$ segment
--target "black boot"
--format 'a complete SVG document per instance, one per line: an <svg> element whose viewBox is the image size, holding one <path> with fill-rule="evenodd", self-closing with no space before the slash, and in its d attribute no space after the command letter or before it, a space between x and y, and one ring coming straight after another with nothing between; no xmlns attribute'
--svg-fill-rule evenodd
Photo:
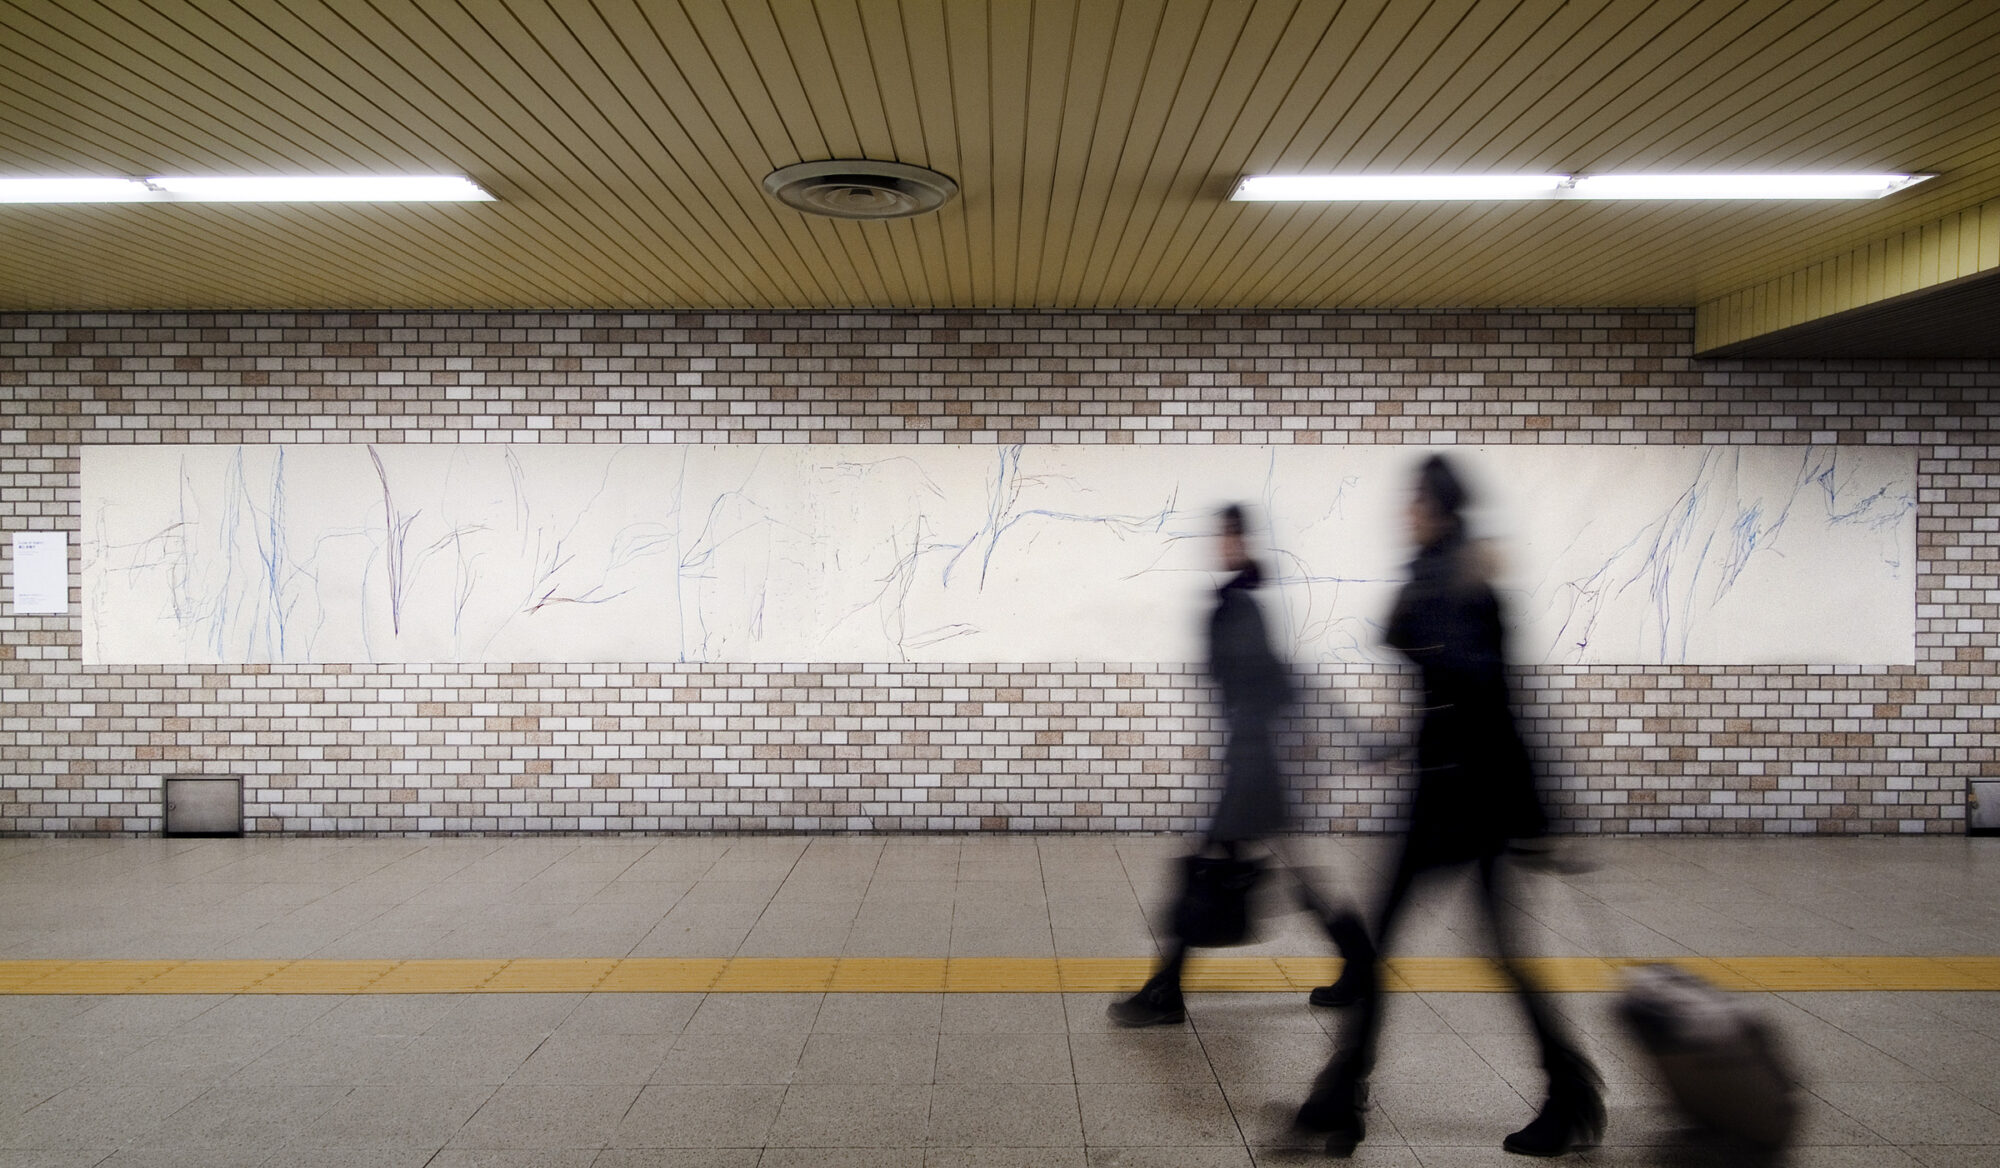
<svg viewBox="0 0 2000 1168"><path fill-rule="evenodd" d="M1374 947L1359 916L1350 911L1321 918L1342 957L1342 972L1334 983L1314 988L1308 996L1312 1006L1340 1008L1355 1004L1368 994L1376 960Z"/></svg>
<svg viewBox="0 0 2000 1168"><path fill-rule="evenodd" d="M1502 1147L1510 1153L1542 1157L1556 1157L1576 1148L1594 1147L1602 1136L1606 1121L1598 1075L1586 1060L1575 1052L1559 1052L1549 1056L1549 1094L1536 1118L1525 1127L1507 1136Z"/></svg>
<svg viewBox="0 0 2000 1168"><path fill-rule="evenodd" d="M1156 976L1131 997L1112 1003L1106 1013L1115 1024L1130 1028L1177 1024L1186 1020L1184 1001L1177 979L1162 974Z"/></svg>
<svg viewBox="0 0 2000 1168"><path fill-rule="evenodd" d="M1365 1135L1364 1113L1368 1091L1367 1081L1342 1058L1338 1057L1316 1077L1313 1089L1296 1113L1293 1123L1294 1129L1326 1135L1326 1153L1339 1158L1350 1157Z"/></svg>

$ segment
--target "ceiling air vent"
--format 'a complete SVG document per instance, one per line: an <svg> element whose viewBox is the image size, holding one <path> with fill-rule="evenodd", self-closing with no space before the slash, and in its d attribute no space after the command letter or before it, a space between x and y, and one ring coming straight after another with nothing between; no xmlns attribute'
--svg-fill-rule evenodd
<svg viewBox="0 0 2000 1168"><path fill-rule="evenodd" d="M957 192L957 184L945 175L920 167L900 163L866 160L826 160L800 163L780 168L766 176L762 186L770 196L802 212L850 220L875 220L905 217L937 210Z"/></svg>

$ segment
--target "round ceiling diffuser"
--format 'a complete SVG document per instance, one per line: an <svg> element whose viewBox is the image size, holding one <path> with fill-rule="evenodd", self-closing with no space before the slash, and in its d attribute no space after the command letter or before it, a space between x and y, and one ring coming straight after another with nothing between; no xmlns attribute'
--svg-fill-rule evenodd
<svg viewBox="0 0 2000 1168"><path fill-rule="evenodd" d="M958 191L953 179L929 169L900 163L868 160L826 160L800 163L780 168L767 175L762 183L766 193L801 212L851 220L881 220L915 215L938 209Z"/></svg>

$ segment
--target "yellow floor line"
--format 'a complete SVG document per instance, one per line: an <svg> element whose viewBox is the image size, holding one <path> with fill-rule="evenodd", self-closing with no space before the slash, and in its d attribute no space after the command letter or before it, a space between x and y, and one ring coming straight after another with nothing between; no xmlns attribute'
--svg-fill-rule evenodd
<svg viewBox="0 0 2000 1168"><path fill-rule="evenodd" d="M672 992L760 993L1119 992L1143 983L1153 963L1151 958L740 957L736 958L521 958L374 960L0 960L0 996L178 994L183 995ZM1673 958L1674 963L1730 989L1777 992L2000 991L2000 956L1746 956ZM1327 957L1196 954L1185 969L1184 986L1192 992L1301 992L1336 976L1340 963ZM1512 985L1502 968L1482 957L1399 957L1388 962L1388 985L1395 992L1500 992ZM1556 992L1606 992L1620 986L1619 967L1643 963L1631 958L1543 957L1523 961L1530 978Z"/></svg>

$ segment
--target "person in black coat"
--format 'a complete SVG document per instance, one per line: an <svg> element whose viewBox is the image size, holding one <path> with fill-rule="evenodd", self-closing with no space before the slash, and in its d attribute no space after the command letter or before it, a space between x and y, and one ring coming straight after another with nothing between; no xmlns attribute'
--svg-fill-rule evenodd
<svg viewBox="0 0 2000 1168"><path fill-rule="evenodd" d="M1261 568L1247 552L1245 512L1232 504L1218 515L1221 566L1232 575L1220 586L1207 628L1208 666L1226 722L1222 792L1205 839L1205 849L1236 860L1241 845L1282 832L1287 822L1286 787L1273 742L1273 724L1295 698L1288 668L1272 649L1263 614L1253 594L1263 580ZM1112 1004L1108 1012L1112 1020L1127 1027L1178 1023L1186 1018L1180 981L1188 945L1176 937L1152 978L1132 997Z"/></svg>
<svg viewBox="0 0 2000 1168"><path fill-rule="evenodd" d="M1417 552L1389 620L1386 641L1419 669L1423 704L1416 746L1417 785L1401 855L1374 922L1374 948L1384 949L1418 877L1444 868L1470 868L1478 874L1479 904L1537 1042L1549 1080L1548 1097L1535 1120L1502 1143L1507 1151L1548 1157L1597 1140L1605 1120L1596 1073L1567 1037L1516 960L1508 926L1505 857L1510 841L1542 835L1545 823L1527 751L1516 727L1505 666L1505 624L1479 548L1468 540L1461 512L1469 499L1450 463L1435 454L1421 464L1406 519ZM1341 1045L1298 1114L1299 1126L1328 1134L1328 1151L1349 1154L1363 1135L1362 1106L1380 1032L1383 992L1378 963L1372 954L1346 963L1339 981L1312 991L1313 1005L1360 1007Z"/></svg>

